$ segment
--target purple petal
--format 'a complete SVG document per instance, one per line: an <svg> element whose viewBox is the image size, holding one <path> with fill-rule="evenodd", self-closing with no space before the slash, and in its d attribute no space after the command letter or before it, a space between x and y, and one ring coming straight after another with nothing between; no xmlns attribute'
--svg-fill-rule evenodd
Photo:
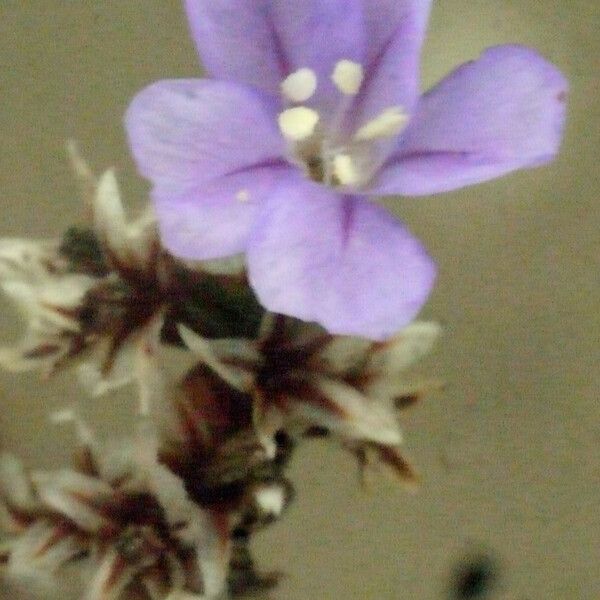
<svg viewBox="0 0 600 600"><path fill-rule="evenodd" d="M165 245L177 255L199 259L230 255L243 250L249 229L254 219L256 205L268 191L283 163L284 143L277 127L272 105L264 98L249 89L232 83L201 80L174 80L155 83L136 96L126 114L126 125L133 154L140 170L154 185L152 192Z"/></svg>
<svg viewBox="0 0 600 600"><path fill-rule="evenodd" d="M317 91L309 103L325 113L330 112L344 99L330 79L335 66L342 59L362 63L364 57L365 35L362 0L271 0L271 10L274 26L286 59L288 73L303 67L310 67L317 74Z"/></svg>
<svg viewBox="0 0 600 600"><path fill-rule="evenodd" d="M154 192L153 196L162 240L166 248L175 255L183 258L204 260L233 255L245 251L249 233L256 218L258 206L269 193L274 183L290 171L283 168L265 167L221 177L201 187L191 190L185 194L174 196L168 193L161 194Z"/></svg>
<svg viewBox="0 0 600 600"><path fill-rule="evenodd" d="M193 37L199 52L202 64L211 76L245 83L272 93L278 93L281 80L285 77L285 59L275 37L275 31L269 12L269 0L230 0L226 2L218 0L185 0L185 5Z"/></svg>
<svg viewBox="0 0 600 600"><path fill-rule="evenodd" d="M186 0L186 7L191 29L203 63L212 76L246 83L273 94L279 92L280 83L288 74L302 67L312 68L317 74L319 82L317 94L329 98L334 89L329 79L335 64L341 59L362 60L364 26L360 0L228 0Z"/></svg>
<svg viewBox="0 0 600 600"><path fill-rule="evenodd" d="M127 110L125 122L133 154L141 173L152 181L159 191L187 190L226 174L242 171L254 166L279 161L285 151L285 145L278 128L275 109L268 99L243 86L227 82L195 79L191 80L167 80L152 84L137 95Z"/></svg>
<svg viewBox="0 0 600 600"><path fill-rule="evenodd" d="M363 8L368 35L369 44L367 56L369 63L376 59L393 39L397 36L398 32L403 30L409 21L417 27L414 31L415 41L421 42L428 21L432 0L363 0Z"/></svg>
<svg viewBox="0 0 600 600"><path fill-rule="evenodd" d="M368 42L367 55L367 72L364 95L361 99L359 118L361 122L368 121L390 106L402 105L406 111L411 112L418 96L419 88L419 60L432 0L365 0L364 7Z"/></svg>
<svg viewBox="0 0 600 600"><path fill-rule="evenodd" d="M517 46L500 46L489 49L477 60L461 66L423 97L409 126L402 136L398 150L381 172L373 188L374 193L396 193L418 195L450 190L496 177L519 168L537 166L553 159L559 148L566 112L567 82L560 72L533 50Z"/></svg>
<svg viewBox="0 0 600 600"><path fill-rule="evenodd" d="M339 195L313 183L289 177L263 205L259 219L248 245L247 256L250 281L261 301L269 310L294 316L307 321L316 321L335 334L360 335L377 339L388 337L413 319L425 301L433 284L436 269L419 242L396 220L382 208L357 197Z"/></svg>

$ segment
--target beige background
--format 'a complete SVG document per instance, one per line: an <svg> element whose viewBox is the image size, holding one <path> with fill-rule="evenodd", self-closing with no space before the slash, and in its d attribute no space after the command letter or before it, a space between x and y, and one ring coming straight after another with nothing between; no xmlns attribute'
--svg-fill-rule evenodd
<svg viewBox="0 0 600 600"><path fill-rule="evenodd" d="M491 597L518 600L598 600L600 596L600 456L598 342L600 337L599 294L600 220L598 216L600 120L600 6L597 0L439 0L435 5L424 57L424 80L427 86L489 45L515 41L536 47L564 70L571 82L570 114L563 151L554 165L450 194L417 200L404 199L392 204L440 261L439 283L424 314L445 324L445 338L421 371L447 380L448 390L410 413L405 420L407 449L424 475L425 484L418 496L410 496L382 479L369 495L359 490L350 461L334 449L315 445L298 454L293 466L299 498L285 521L259 537L256 546L260 564L289 574L272 599L442 599L454 564L469 550L490 550L501 564L501 585ZM5 235L53 236L70 224L77 210L76 193L63 153L64 138L75 136L96 168L117 165L128 199L140 199L147 192L128 157L120 118L135 90L158 78L196 75L200 71L177 0L43 1L2 0L0 7L0 203L0 231ZM66 376L42 385L34 376L1 377L0 441L3 447L20 451L34 465L51 465L65 457L71 434L48 426L45 414L76 394L73 380ZM124 430L132 409L126 395L100 402L88 402L89 413L102 431ZM3 302L0 314L3 339L18 335L19 325Z"/></svg>

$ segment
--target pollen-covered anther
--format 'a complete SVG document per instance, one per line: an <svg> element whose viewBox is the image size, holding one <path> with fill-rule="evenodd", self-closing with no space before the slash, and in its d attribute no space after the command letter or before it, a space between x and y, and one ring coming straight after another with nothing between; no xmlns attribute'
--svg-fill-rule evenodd
<svg viewBox="0 0 600 600"><path fill-rule="evenodd" d="M333 160L333 173L340 185L355 185L359 183L360 179L360 175L351 156L347 154L337 154Z"/></svg>
<svg viewBox="0 0 600 600"><path fill-rule="evenodd" d="M294 141L302 141L312 135L320 118L319 114L314 110L304 106L300 106L288 109L279 114L278 121L279 127L283 135L288 139Z"/></svg>
<svg viewBox="0 0 600 600"><path fill-rule="evenodd" d="M362 84L364 77L363 67L358 63L345 59L339 61L335 66L331 77L332 81L340 92L346 95L353 96L357 94Z"/></svg>
<svg viewBox="0 0 600 600"><path fill-rule="evenodd" d="M408 122L409 118L407 114L401 106L393 106L382 111L381 113L358 129L354 136L354 141L366 141L397 136L402 131Z"/></svg>
<svg viewBox="0 0 600 600"><path fill-rule="evenodd" d="M309 68L302 68L290 74L281 82L281 91L286 98L292 102L304 102L313 96L316 90L317 84L317 77L314 71Z"/></svg>

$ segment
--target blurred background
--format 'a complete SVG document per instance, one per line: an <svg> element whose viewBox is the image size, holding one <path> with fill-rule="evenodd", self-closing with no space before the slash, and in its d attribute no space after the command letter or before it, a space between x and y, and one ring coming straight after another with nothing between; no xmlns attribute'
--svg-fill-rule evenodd
<svg viewBox="0 0 600 600"><path fill-rule="evenodd" d="M351 460L334 448L316 443L297 452L292 475L299 493L285 520L258 536L255 546L259 566L287 573L280 586L267 597L273 600L328 599L409 599L494 598L508 600L598 600L600 596L600 375L600 237L598 156L600 145L600 4L595 0L439 0L434 7L423 59L423 87L427 88L460 63L475 57L487 46L515 41L536 48L565 72L571 83L567 130L561 155L554 164L449 194L386 202L428 246L440 267L439 283L422 316L442 322L445 333L434 354L419 367L422 374L444 380L448 388L404 415L406 449L424 478L418 495L410 495L390 481L378 478L369 493L360 489ZM0 155L0 236L55 237L77 218L78 195L64 152L65 139L73 136L97 171L116 166L126 200L133 205L145 197L148 187L136 174L125 143L121 116L135 92L156 79L197 76L201 73L178 0L37 1L3 0L0 4L0 128L3 149ZM80 394L71 375L41 383L36 375L0 376L0 447L20 453L31 466L57 466L66 460L73 432L48 424L47 414ZM101 433L126 432L135 407L126 392L103 400L86 401L86 413ZM22 329L11 306L0 300L1 342L15 339ZM490 582L489 595L478 594L479 582ZM449 589L461 583L463 596Z"/></svg>

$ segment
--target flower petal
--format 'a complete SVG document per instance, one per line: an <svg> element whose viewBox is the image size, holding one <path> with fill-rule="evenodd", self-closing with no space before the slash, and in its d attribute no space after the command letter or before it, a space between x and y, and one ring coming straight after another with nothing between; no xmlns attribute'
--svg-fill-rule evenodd
<svg viewBox="0 0 600 600"><path fill-rule="evenodd" d="M231 551L230 528L229 518L226 513L215 511L207 511L204 515L204 530L202 538L197 547L197 558L203 581L205 595L209 598L217 598L225 589Z"/></svg>
<svg viewBox="0 0 600 600"><path fill-rule="evenodd" d="M173 530L177 530L179 538L193 544L202 530L202 525L196 505L190 500L183 481L163 464L159 463L158 454L159 439L153 424L149 422L142 422L138 428L136 446L136 456L140 469L145 475L146 485L149 491L160 503L166 521Z"/></svg>
<svg viewBox="0 0 600 600"><path fill-rule="evenodd" d="M339 195L309 182L291 178L280 185L265 206L247 250L249 278L261 301L268 310L319 323L332 333L355 335L381 339L389 336L412 320L426 300L433 284L435 268L419 241L410 234L405 227L382 208L357 197Z"/></svg>
<svg viewBox="0 0 600 600"><path fill-rule="evenodd" d="M63 526L56 526L51 537L46 542L46 547L42 549L36 561L36 567L49 571L56 571L64 566L77 556L81 556L83 550L85 552L85 547L75 535L70 535L69 529Z"/></svg>
<svg viewBox="0 0 600 600"><path fill-rule="evenodd" d="M282 0L272 0L270 9L277 38L279 39L285 58L286 75L306 66L316 73L317 85L315 94L309 104L329 115L344 98L333 83L331 78L336 64L342 60L362 63L364 56L365 37L362 0Z"/></svg>
<svg viewBox="0 0 600 600"><path fill-rule="evenodd" d="M362 123L375 117L385 109L394 106L402 106L407 112L411 112L418 96L419 89L419 60L432 0L365 0L364 5L368 44L367 53L367 76L364 95L361 99L359 118Z"/></svg>
<svg viewBox="0 0 600 600"><path fill-rule="evenodd" d="M435 322L415 321L398 333L385 343L375 346L370 356L369 368L378 372L385 377L392 377L396 376L429 353L441 332L441 327Z"/></svg>
<svg viewBox="0 0 600 600"><path fill-rule="evenodd" d="M85 531L95 532L109 526L111 522L108 518L96 505L95 500L111 497L112 488L106 483L96 478L84 475L75 471L63 470L52 473L39 472L32 475L37 491L42 502L48 507L64 516Z"/></svg>
<svg viewBox="0 0 600 600"><path fill-rule="evenodd" d="M271 93L277 93L281 80L285 77L283 68L284 59L276 39L272 21L269 14L268 0L231 0L227 2L200 0L185 0L185 5L193 38L197 46L203 66L212 77L244 82L255 87L267 90Z"/></svg>
<svg viewBox="0 0 600 600"><path fill-rule="evenodd" d="M232 83L197 80L175 80L156 83L140 93L133 101L126 114L126 124L133 153L142 174L154 183L153 193L163 241L172 252L186 258L209 259L243 251L249 226L253 223L256 204L268 190L282 164L285 145L277 126L274 108L267 99L248 89Z"/></svg>
<svg viewBox="0 0 600 600"><path fill-rule="evenodd" d="M0 238L0 281L8 281L35 282L50 276L50 274L64 271L65 265L58 251L58 243L51 241L39 241L17 238Z"/></svg>
<svg viewBox="0 0 600 600"><path fill-rule="evenodd" d="M342 59L358 60L362 54L363 21L360 0L330 0L326 3L319 0L231 0L224 2L217 0L186 0L186 8L192 32L204 65L213 77L242 82L274 94L279 92L280 83L286 76L300 68L309 67L316 72L319 85L324 84L322 89L330 92L332 88L329 78L336 62Z"/></svg>
<svg viewBox="0 0 600 600"><path fill-rule="evenodd" d="M163 243L174 255L187 259L207 260L231 256L244 251L251 228L255 221L259 205L269 193L275 182L289 170L282 168L273 168L265 167L229 175L220 178L180 196L175 196L169 193L154 193L153 197L159 222L159 227Z"/></svg>
<svg viewBox="0 0 600 600"><path fill-rule="evenodd" d="M178 331L187 348L191 351L205 364L209 367L227 383L240 392L249 392L254 380L251 367L255 364L260 364L261 358L254 345L250 340L242 339L230 339L208 340L198 335L185 326L179 325ZM227 364L227 358L235 359L238 364ZM250 363L247 369L239 364Z"/></svg>
<svg viewBox="0 0 600 600"><path fill-rule="evenodd" d="M221 176L279 160L285 151L285 145L277 126L275 107L270 99L246 87L228 82L193 79L189 80L167 80L152 84L136 96L127 111L125 121L133 153L142 174L150 179L158 190L175 190L183 192L197 187Z"/></svg>
<svg viewBox="0 0 600 600"><path fill-rule="evenodd" d="M407 383L404 376L404 371L424 356L429 353L441 332L441 328L437 323L421 321L416 321L382 344L373 346L366 369L371 375L368 379L364 390L370 397L393 399L407 390Z"/></svg>
<svg viewBox="0 0 600 600"><path fill-rule="evenodd" d="M110 549L103 558L89 585L85 596L86 600L117 600L135 575L135 569L129 566L121 555L115 549Z"/></svg>
<svg viewBox="0 0 600 600"><path fill-rule="evenodd" d="M44 519L37 520L20 535L13 540L10 548L9 569L15 573L32 573L43 571L45 567L52 569L60 565L54 565L44 564L44 555L52 545L52 541L55 537L55 526L51 523Z"/></svg>
<svg viewBox="0 0 600 600"><path fill-rule="evenodd" d="M92 208L92 214L95 232L102 245L107 259L116 270L125 266L134 268L141 271L146 269L157 242L157 234L154 215L152 211L147 209L138 220L128 223L126 217L117 180L114 171L111 169L100 175Z"/></svg>
<svg viewBox="0 0 600 600"><path fill-rule="evenodd" d="M419 485L419 476L397 446L374 443L369 443L353 447L349 444L349 448L356 455L362 472L361 475L364 479L367 474L365 470L371 468L386 467L388 474L399 480L409 492L417 492Z"/></svg>
<svg viewBox="0 0 600 600"><path fill-rule="evenodd" d="M327 343L317 354L318 361L322 362L327 372L337 375L342 375L363 367L366 361L373 344L371 340L365 338L342 336L334 336Z"/></svg>
<svg viewBox="0 0 600 600"><path fill-rule="evenodd" d="M8 502L11 508L23 511L29 511L35 509L37 504L34 492L30 480L20 459L10 454L2 453L0 456L0 497Z"/></svg>
<svg viewBox="0 0 600 600"><path fill-rule="evenodd" d="M558 70L533 50L517 46L499 46L487 50L479 59L461 66L423 97L409 126L402 137L398 150L381 172L374 188L375 193L427 194L450 190L496 177L519 168L537 166L553 159L559 148L566 111L567 82Z"/></svg>
<svg viewBox="0 0 600 600"><path fill-rule="evenodd" d="M38 369L45 375L50 374L58 363L69 353L69 339L62 338L58 335L37 336L29 331L21 341L10 346L0 347L0 367L12 373L18 373Z"/></svg>
<svg viewBox="0 0 600 600"><path fill-rule="evenodd" d="M101 176L97 187L93 209L94 229L99 239L120 259L126 257L127 225L119 187L114 170L110 169Z"/></svg>

